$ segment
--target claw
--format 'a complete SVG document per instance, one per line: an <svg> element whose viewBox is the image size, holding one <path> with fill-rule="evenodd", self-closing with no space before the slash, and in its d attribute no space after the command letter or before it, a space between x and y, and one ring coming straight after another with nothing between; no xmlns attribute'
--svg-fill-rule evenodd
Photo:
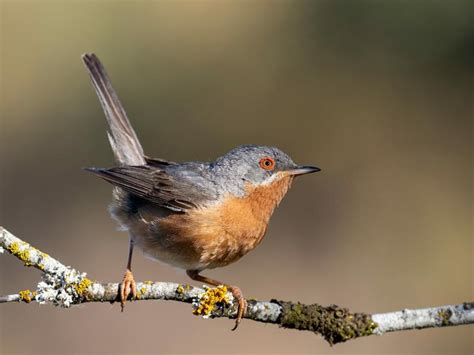
<svg viewBox="0 0 474 355"><path fill-rule="evenodd" d="M235 331L238 327L241 321L247 310L247 308L248 304L241 291L238 287L234 286L230 286L230 289L234 297L238 302L238 310L235 325L232 329L232 331Z"/></svg>
<svg viewBox="0 0 474 355"><path fill-rule="evenodd" d="M123 312L125 305L126 300L128 299L131 294L131 299L135 299L137 295L136 283L135 282L132 272L129 270L127 270L124 275L123 280L120 286L120 291L121 311Z"/></svg>

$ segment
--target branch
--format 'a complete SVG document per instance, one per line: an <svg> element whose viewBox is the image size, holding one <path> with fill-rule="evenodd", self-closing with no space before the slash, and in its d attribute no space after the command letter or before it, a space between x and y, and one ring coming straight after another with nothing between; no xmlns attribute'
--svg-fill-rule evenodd
<svg viewBox="0 0 474 355"><path fill-rule="evenodd" d="M248 308L244 318L260 322L276 324L280 327L311 331L323 336L331 345L364 336L377 335L395 331L461 325L474 323L474 302L423 309L405 310L381 314L352 313L347 309L335 305L323 306L316 304L307 305L296 302L289 302L274 300L267 302L248 300ZM24 290L12 295L0 296L0 303L14 302L50 304L67 308L73 305L91 302L114 302L118 300L119 283L101 283L87 278L85 274L63 264L16 237L0 226L0 253L6 250L19 259L27 266L35 267L42 272L42 281L39 282L35 291ZM144 281L137 283L138 296L136 300L170 300L193 304L193 314L209 318L223 317L236 318L237 304L224 285L213 288L200 288L173 283Z"/></svg>

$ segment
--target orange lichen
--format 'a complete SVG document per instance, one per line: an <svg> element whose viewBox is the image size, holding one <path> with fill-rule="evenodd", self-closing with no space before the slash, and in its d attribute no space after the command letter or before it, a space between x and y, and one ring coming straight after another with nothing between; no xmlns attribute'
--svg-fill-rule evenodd
<svg viewBox="0 0 474 355"><path fill-rule="evenodd" d="M220 305L229 304L230 302L227 296L227 286L221 285L214 288L208 288L200 298L197 307L193 310L193 314L197 315L208 316L215 309L216 305Z"/></svg>

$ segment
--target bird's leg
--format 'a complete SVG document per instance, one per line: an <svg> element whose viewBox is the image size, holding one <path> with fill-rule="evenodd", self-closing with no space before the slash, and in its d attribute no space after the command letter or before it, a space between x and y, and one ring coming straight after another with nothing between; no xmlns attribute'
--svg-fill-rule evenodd
<svg viewBox="0 0 474 355"><path fill-rule="evenodd" d="M242 319L247 309L247 302L244 297L239 287L235 286L228 285L219 281L200 275L198 270L187 270L186 272L189 277L193 280L206 283L213 286L225 285L230 290L232 294L238 302L238 309L235 326L232 330L236 330Z"/></svg>
<svg viewBox="0 0 474 355"><path fill-rule="evenodd" d="M124 308L126 300L131 293L132 298L136 298L137 293L136 284L131 270L131 266L134 244L133 246L133 241L130 237L129 252L127 264L127 268L125 273L121 284L119 289L120 295L121 307L122 313Z"/></svg>

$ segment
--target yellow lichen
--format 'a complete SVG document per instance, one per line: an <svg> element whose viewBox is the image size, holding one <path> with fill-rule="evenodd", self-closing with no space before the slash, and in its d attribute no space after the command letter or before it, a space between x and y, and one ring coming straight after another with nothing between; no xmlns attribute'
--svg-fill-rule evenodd
<svg viewBox="0 0 474 355"><path fill-rule="evenodd" d="M451 324L450 321L450 319L452 315L452 311L449 309L443 309L438 311L438 316L440 319L443 326L446 326Z"/></svg>
<svg viewBox="0 0 474 355"><path fill-rule="evenodd" d="M78 283L74 284L74 287L77 293L82 296L89 286L91 286L93 282L89 279L88 278L84 278Z"/></svg>
<svg viewBox="0 0 474 355"><path fill-rule="evenodd" d="M30 257L30 253L27 247L29 245L25 243L24 244L24 248L20 248L20 244L16 242L12 242L7 248L13 255L17 257L24 262L25 266L31 266L32 264L29 259Z"/></svg>
<svg viewBox="0 0 474 355"><path fill-rule="evenodd" d="M184 289L182 285L178 285L177 290L176 288L176 293L181 294L183 294L185 290Z"/></svg>
<svg viewBox="0 0 474 355"><path fill-rule="evenodd" d="M34 298L36 296L36 292L34 290L33 292L27 289L28 290L25 290L19 291L20 301L22 301L26 303L30 303Z"/></svg>
<svg viewBox="0 0 474 355"><path fill-rule="evenodd" d="M206 316L210 314L214 309L217 304L230 304L229 300L227 296L227 287L223 285L220 285L215 288L210 288L206 289L205 293L200 297L198 306L193 310L193 314Z"/></svg>
<svg viewBox="0 0 474 355"><path fill-rule="evenodd" d="M142 286L137 292L136 298L139 299L144 295L147 290L148 289L144 286Z"/></svg>
<svg viewBox="0 0 474 355"><path fill-rule="evenodd" d="M19 252L20 248L19 249L19 244L15 242L11 243L7 248L13 255L15 255Z"/></svg>

